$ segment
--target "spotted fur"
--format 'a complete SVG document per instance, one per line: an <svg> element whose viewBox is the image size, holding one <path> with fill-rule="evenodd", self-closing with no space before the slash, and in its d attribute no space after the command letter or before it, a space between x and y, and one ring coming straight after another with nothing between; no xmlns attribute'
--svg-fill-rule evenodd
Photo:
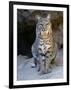
<svg viewBox="0 0 71 90"><path fill-rule="evenodd" d="M38 20L36 27L36 39L33 45L32 46L32 52L35 63L36 67L37 66L39 72L40 70L43 75L43 73L47 73L49 70L50 64L54 62L56 55L57 50L57 46L55 42L54 41L53 36L51 23L50 19L50 15L48 15L47 18L43 18L39 17Z"/></svg>

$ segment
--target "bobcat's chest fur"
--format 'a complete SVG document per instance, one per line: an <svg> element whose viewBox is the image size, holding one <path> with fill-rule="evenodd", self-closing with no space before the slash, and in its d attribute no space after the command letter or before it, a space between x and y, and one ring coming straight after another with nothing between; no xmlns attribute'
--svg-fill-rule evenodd
<svg viewBox="0 0 71 90"><path fill-rule="evenodd" d="M50 28L46 31L41 31L40 35L39 44L38 51L39 53L43 53L46 59L46 57L48 57L48 61L49 60L54 57L55 57L56 53L56 46L53 38L52 29ZM44 50L44 54L43 52Z"/></svg>

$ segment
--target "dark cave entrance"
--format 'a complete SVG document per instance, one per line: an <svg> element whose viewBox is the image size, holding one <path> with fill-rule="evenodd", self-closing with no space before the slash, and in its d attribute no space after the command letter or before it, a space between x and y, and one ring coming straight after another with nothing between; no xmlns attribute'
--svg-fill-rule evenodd
<svg viewBox="0 0 71 90"><path fill-rule="evenodd" d="M30 57L32 56L31 49L31 47L34 41L36 36L35 31L36 31L35 28L36 30L36 25L34 21L32 20L27 20L27 22L24 18L22 22L18 22L17 25L17 55L24 55Z"/></svg>

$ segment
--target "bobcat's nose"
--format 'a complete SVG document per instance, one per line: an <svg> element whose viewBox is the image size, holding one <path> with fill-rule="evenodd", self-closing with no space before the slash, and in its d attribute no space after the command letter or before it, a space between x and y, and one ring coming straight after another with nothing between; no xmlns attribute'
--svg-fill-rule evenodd
<svg viewBox="0 0 71 90"><path fill-rule="evenodd" d="M42 29L41 32L45 30L46 29Z"/></svg>

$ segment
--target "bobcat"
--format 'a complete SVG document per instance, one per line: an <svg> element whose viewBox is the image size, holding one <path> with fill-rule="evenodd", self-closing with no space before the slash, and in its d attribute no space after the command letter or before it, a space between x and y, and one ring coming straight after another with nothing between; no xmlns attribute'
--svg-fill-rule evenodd
<svg viewBox="0 0 71 90"><path fill-rule="evenodd" d="M52 27L51 22L50 18L51 20L51 17L49 13L48 16L45 18L41 18L43 17L38 16L38 21L36 27L36 38L34 44L32 46L32 53L34 60L35 65L38 69L38 72L39 70L42 74L47 73L49 72L49 68L50 66L55 60L56 55L57 51L57 46L53 38Z"/></svg>

